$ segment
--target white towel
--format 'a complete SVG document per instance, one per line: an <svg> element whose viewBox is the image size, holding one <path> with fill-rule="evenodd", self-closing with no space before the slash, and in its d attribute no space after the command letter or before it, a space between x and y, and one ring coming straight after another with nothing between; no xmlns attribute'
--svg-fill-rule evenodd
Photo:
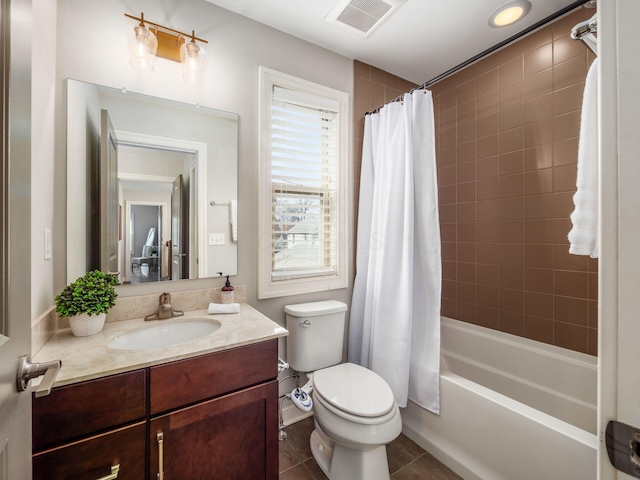
<svg viewBox="0 0 640 480"><path fill-rule="evenodd" d="M237 228L237 200L230 200L229 204L230 210L229 218L231 226L232 240L233 242L237 243L238 239Z"/></svg>
<svg viewBox="0 0 640 480"><path fill-rule="evenodd" d="M597 100L598 80L597 67L598 59L596 58L589 69L587 76L583 95L577 168L577 190L573 198L575 208L571 216L573 227L568 236L570 243L569 253L577 255L589 255L593 258L598 258L598 138L597 115Z"/></svg>
<svg viewBox="0 0 640 480"><path fill-rule="evenodd" d="M208 309L208 314L231 314L240 312L240 303L220 304L214 303L210 303Z"/></svg>

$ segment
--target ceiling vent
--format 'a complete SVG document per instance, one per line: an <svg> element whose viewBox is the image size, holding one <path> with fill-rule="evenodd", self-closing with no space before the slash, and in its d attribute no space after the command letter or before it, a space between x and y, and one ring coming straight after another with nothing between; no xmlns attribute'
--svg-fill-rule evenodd
<svg viewBox="0 0 640 480"><path fill-rule="evenodd" d="M325 21L331 24L357 34L363 37L367 37L391 15L398 8L407 1L405 0L340 0L334 7L325 17Z"/></svg>

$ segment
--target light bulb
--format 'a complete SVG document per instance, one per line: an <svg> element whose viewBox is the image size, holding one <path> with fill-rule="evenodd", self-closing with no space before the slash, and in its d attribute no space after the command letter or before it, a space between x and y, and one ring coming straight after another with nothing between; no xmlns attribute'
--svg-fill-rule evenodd
<svg viewBox="0 0 640 480"><path fill-rule="evenodd" d="M134 33L130 38L129 42L130 64L135 70L144 71L151 71L154 67L158 44L157 38L153 32L141 25L134 28Z"/></svg>
<svg viewBox="0 0 640 480"><path fill-rule="evenodd" d="M181 46L180 55L183 68L183 79L188 82L193 83L203 81L206 72L207 60L205 51L193 41L189 42L186 42Z"/></svg>

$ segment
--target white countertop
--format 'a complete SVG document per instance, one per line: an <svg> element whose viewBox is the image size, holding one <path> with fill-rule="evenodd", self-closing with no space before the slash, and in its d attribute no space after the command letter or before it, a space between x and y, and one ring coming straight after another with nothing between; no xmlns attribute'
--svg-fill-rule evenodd
<svg viewBox="0 0 640 480"><path fill-rule="evenodd" d="M191 357L277 338L288 335L288 331L247 304L240 304L240 313L208 315L207 310L186 311L184 316L169 319L146 322L142 318L133 320L110 322L106 323L102 332L88 337L74 337L69 328L58 330L54 335L33 358L31 362L43 362L55 360L62 360L62 366L53 386L61 386ZM118 350L107 347L107 342L116 335L160 322L178 322L191 319L194 317L204 317L218 321L221 326L217 331L198 339L175 345L152 349L138 350Z"/></svg>

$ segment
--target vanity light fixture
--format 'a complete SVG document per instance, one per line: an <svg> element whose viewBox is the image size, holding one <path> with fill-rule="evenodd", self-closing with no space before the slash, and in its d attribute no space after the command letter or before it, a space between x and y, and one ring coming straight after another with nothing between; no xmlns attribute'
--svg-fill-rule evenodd
<svg viewBox="0 0 640 480"><path fill-rule="evenodd" d="M206 70L207 60L205 50L195 43L195 32L192 31L191 41L183 43L180 48L180 59L183 69L183 79L188 82L192 83L199 82L203 82Z"/></svg>
<svg viewBox="0 0 640 480"><path fill-rule="evenodd" d="M143 12L139 18L125 13L125 16L139 22L130 38L129 48L130 62L132 68L141 71L153 71L156 56L181 63L183 67L183 79L188 82L200 82L204 80L207 64L206 51L195 42L208 43L205 39L195 37L195 30L188 34L146 20ZM152 26L147 29L147 25Z"/></svg>
<svg viewBox="0 0 640 480"><path fill-rule="evenodd" d="M140 24L134 28L134 33L129 39L129 48L130 64L133 69L141 71L149 71L153 70L158 47L158 43L156 35L145 27L144 22L144 14L141 14Z"/></svg>
<svg viewBox="0 0 640 480"><path fill-rule="evenodd" d="M508 26L522 19L531 10L531 3L526 0L515 0L502 6L493 12L489 17L488 22L491 27L498 28Z"/></svg>

